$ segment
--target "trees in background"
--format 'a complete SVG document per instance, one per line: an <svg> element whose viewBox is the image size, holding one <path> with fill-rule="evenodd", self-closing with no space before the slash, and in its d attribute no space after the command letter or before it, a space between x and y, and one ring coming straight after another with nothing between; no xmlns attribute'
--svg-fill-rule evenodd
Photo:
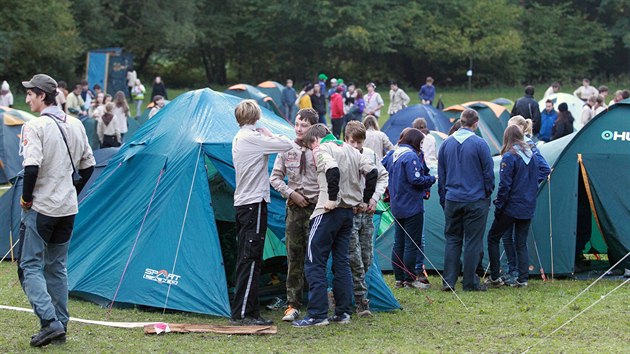
<svg viewBox="0 0 630 354"><path fill-rule="evenodd" d="M575 80L587 76L616 76L630 71L630 0L571 0L561 4L550 0L447 0L418 2L402 0L363 0L298 2L289 0L151 0L39 0L3 0L9 5L1 7L3 24L0 34L0 77L11 79L23 78L37 71L45 71L64 77L74 74L81 77L85 70L85 51L94 48L122 46L134 55L136 70L146 76L160 74L172 86L193 86L240 81L254 83L269 79L283 80L288 77L294 78L299 86L302 81L312 79L320 72L353 80L385 82L393 78L418 87L429 74L436 77L441 85L460 84L467 80L466 71L472 68L476 84L509 84L538 81Z"/></svg>

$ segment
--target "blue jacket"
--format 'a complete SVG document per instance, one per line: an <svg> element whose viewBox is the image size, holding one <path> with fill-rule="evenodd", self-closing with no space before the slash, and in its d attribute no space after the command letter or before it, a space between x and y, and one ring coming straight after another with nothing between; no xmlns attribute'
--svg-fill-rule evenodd
<svg viewBox="0 0 630 354"><path fill-rule="evenodd" d="M388 188L390 195L390 201L391 211L394 217L399 218L406 218L424 212L423 203L423 198L425 194L435 182L435 177L428 174L428 169L424 163L423 155L408 145L402 144L394 150L389 151L382 161L383 165L389 174Z"/></svg>
<svg viewBox="0 0 630 354"><path fill-rule="evenodd" d="M294 105L296 98L297 100L297 95L295 89L293 88L285 87L282 91L281 95L282 105L286 106L290 106Z"/></svg>
<svg viewBox="0 0 630 354"><path fill-rule="evenodd" d="M536 155L530 150L523 151L517 146L515 146L516 153L512 152L508 152L504 154L501 161L500 178L498 193L495 202L495 214L499 214L503 213L511 217L518 219L531 219L534 214L539 180L540 180L538 160L532 155Z"/></svg>
<svg viewBox="0 0 630 354"><path fill-rule="evenodd" d="M442 206L446 200L457 202L473 202L489 198L494 188L494 165L488 144L468 128L461 128L441 144L438 156L438 190Z"/></svg>
<svg viewBox="0 0 630 354"><path fill-rule="evenodd" d="M539 140L547 142L551 140L552 133L552 129L556 121L558 115L557 111L553 110L548 113L546 109L541 112L541 127L538 136Z"/></svg>
<svg viewBox="0 0 630 354"><path fill-rule="evenodd" d="M420 100L427 100L433 102L435 95L435 86L431 85L431 86L424 84L421 88L418 94Z"/></svg>

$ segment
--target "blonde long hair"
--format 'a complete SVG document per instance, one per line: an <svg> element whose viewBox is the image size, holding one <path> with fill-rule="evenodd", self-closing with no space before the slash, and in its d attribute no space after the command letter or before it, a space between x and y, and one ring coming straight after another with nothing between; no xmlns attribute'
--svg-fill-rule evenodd
<svg viewBox="0 0 630 354"><path fill-rule="evenodd" d="M520 115L518 115L509 119L508 123L508 127L514 125L516 125L520 127L524 135L532 136L532 131L533 123L531 119L527 119Z"/></svg>
<svg viewBox="0 0 630 354"><path fill-rule="evenodd" d="M515 124L507 127L504 133L503 141L503 145L501 151L501 156L508 152L516 153L514 147L515 145L520 147L521 151L525 152L530 149L528 144L524 140L524 133L518 125Z"/></svg>

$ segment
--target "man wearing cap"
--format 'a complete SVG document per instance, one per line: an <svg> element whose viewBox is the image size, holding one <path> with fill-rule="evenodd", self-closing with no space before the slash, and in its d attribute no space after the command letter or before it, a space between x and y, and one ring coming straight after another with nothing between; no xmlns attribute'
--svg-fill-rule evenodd
<svg viewBox="0 0 630 354"><path fill-rule="evenodd" d="M321 89L320 93L324 94L327 92L326 83L326 82L328 79L327 75L323 73L320 73L318 77L319 80L318 83Z"/></svg>
<svg viewBox="0 0 630 354"><path fill-rule="evenodd" d="M374 115L377 119L380 117L380 113L381 109L384 105L384 101L379 93L375 91L376 86L373 82L367 83L367 93L365 97L365 103L364 116L370 115Z"/></svg>
<svg viewBox="0 0 630 354"><path fill-rule="evenodd" d="M29 81L21 82L26 89L26 102L30 107L31 111L40 113L40 117L26 123L23 130L21 143L22 149L24 172L23 188L21 200L23 231L20 244L21 256L18 268L19 279L27 297L40 321L41 330L31 337L30 346L43 346L53 342L64 342L69 318L67 306L68 295L66 262L69 243L73 228L75 216L78 211L77 195L93 172L95 161L82 123L77 119L65 114L56 104L57 84L49 75L37 74Z"/></svg>

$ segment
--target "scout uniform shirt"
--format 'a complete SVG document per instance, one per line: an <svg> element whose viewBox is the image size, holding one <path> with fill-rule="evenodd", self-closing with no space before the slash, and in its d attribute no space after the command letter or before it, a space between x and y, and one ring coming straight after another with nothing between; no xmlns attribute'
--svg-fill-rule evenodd
<svg viewBox="0 0 630 354"><path fill-rule="evenodd" d="M380 161L376 153L371 149L363 146L361 153L364 156L373 164L373 168L377 168L378 174L375 191L371 198L378 202L387 188L389 174ZM365 177L361 175L360 184L361 191L365 190Z"/></svg>
<svg viewBox="0 0 630 354"><path fill-rule="evenodd" d="M293 142L293 147L291 150L278 154L276 158L270 180L272 187L276 190L286 199L288 204L290 201L290 196L294 191L300 193L309 203L313 204L317 203L319 192L319 186L317 180L317 173L316 164L312 150L308 149ZM288 178L288 183L283 182L286 175Z"/></svg>
<svg viewBox="0 0 630 354"><path fill-rule="evenodd" d="M57 120L67 140L68 146L77 170L85 169L95 165L95 161L82 123L76 118L66 115L56 106L50 106L43 110L40 117L29 121L24 125L21 141L23 159L23 166L38 166L39 170L33 193L33 202L32 209L41 214L52 217L60 217L78 214L77 192L73 184L72 175L73 171L67 149L60 131L53 119ZM43 115L50 114L55 118Z"/></svg>
<svg viewBox="0 0 630 354"><path fill-rule="evenodd" d="M318 201L315 209L311 217L311 219L325 213L324 204L328 199L328 186L326 176L326 171L335 167L339 168L340 177L339 182L339 191L337 199L337 206L343 208L349 208L357 206L363 202L363 189L361 185L362 178L375 168L374 164L365 156L352 146L335 139L332 135L329 135L322 140L318 149L314 153L317 165L318 177L318 181L320 188Z"/></svg>
<svg viewBox="0 0 630 354"><path fill-rule="evenodd" d="M236 175L236 187L234 195L234 206L240 206L257 203L264 201L270 203L270 191L267 167L270 154L283 152L293 148L292 141L286 137L276 136L268 137L257 131L255 125L243 125L232 141L232 154Z"/></svg>

